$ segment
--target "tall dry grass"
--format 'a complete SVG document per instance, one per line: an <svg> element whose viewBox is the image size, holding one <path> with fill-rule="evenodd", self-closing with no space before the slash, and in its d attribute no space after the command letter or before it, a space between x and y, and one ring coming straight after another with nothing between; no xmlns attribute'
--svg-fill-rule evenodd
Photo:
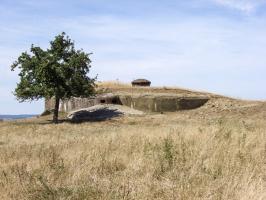
<svg viewBox="0 0 266 200"><path fill-rule="evenodd" d="M53 200L62 199L76 200L95 199L199 199L241 199L245 200L266 198L265 171L266 151L265 120L235 119L228 120L223 118L202 120L195 118L185 119L176 115L152 115L143 117L112 120L107 122L75 124L64 123L59 125L43 124L38 121L4 122L0 123L0 199L39 200L49 199Z"/></svg>
<svg viewBox="0 0 266 200"><path fill-rule="evenodd" d="M120 80L116 80L114 81L109 81L97 82L96 85L100 88L130 88L133 86L129 83L127 83L119 81Z"/></svg>

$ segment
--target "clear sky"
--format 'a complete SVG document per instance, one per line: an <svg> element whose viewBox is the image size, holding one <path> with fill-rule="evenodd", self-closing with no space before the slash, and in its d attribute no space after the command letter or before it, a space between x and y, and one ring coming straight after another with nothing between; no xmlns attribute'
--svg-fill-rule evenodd
<svg viewBox="0 0 266 200"><path fill-rule="evenodd" d="M77 48L82 48L87 52L93 52L92 59L92 68L91 75L98 74L99 80L118 80L128 82L136 78L146 78L151 80L153 86L175 86L208 91L245 99L255 99L266 100L266 0L120 0L46 0L42 1L32 0L0 0L0 114L16 114L39 113L43 111L43 101L28 103L18 103L12 93L18 81L17 73L10 71L10 66L22 52L29 49L32 43L46 49L49 42L56 35L64 31L74 40Z"/></svg>

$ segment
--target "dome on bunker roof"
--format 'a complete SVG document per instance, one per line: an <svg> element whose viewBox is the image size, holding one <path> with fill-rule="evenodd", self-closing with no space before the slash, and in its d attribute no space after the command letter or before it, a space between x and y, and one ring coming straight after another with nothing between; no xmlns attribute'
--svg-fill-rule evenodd
<svg viewBox="0 0 266 200"><path fill-rule="evenodd" d="M134 83L150 83L152 82L146 79L137 79L131 82Z"/></svg>

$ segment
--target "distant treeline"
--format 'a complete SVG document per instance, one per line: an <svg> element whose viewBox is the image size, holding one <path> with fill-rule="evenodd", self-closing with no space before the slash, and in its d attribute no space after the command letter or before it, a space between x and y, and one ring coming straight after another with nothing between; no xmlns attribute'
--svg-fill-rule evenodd
<svg viewBox="0 0 266 200"><path fill-rule="evenodd" d="M0 115L0 121L1 119L4 120L12 120L19 119L30 118L38 115Z"/></svg>

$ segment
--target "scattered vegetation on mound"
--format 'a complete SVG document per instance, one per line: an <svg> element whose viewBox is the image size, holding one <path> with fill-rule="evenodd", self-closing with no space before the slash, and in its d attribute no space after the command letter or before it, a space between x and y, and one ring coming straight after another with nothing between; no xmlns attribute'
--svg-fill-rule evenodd
<svg viewBox="0 0 266 200"><path fill-rule="evenodd" d="M99 81L96 83L97 87L102 88L132 88L132 87L130 83L126 83L116 80L118 81Z"/></svg>
<svg viewBox="0 0 266 200"><path fill-rule="evenodd" d="M241 117L227 113L226 118L216 113L215 115L186 111L162 115L148 115L144 116L120 118L103 122L75 124L65 123L54 125L47 123L46 118L11 122L4 122L0 124L0 199L29 199L33 200L56 199L70 199L74 200L91 199L206 199L264 199L266 194L265 189L266 133L265 118L258 118L246 115Z"/></svg>

